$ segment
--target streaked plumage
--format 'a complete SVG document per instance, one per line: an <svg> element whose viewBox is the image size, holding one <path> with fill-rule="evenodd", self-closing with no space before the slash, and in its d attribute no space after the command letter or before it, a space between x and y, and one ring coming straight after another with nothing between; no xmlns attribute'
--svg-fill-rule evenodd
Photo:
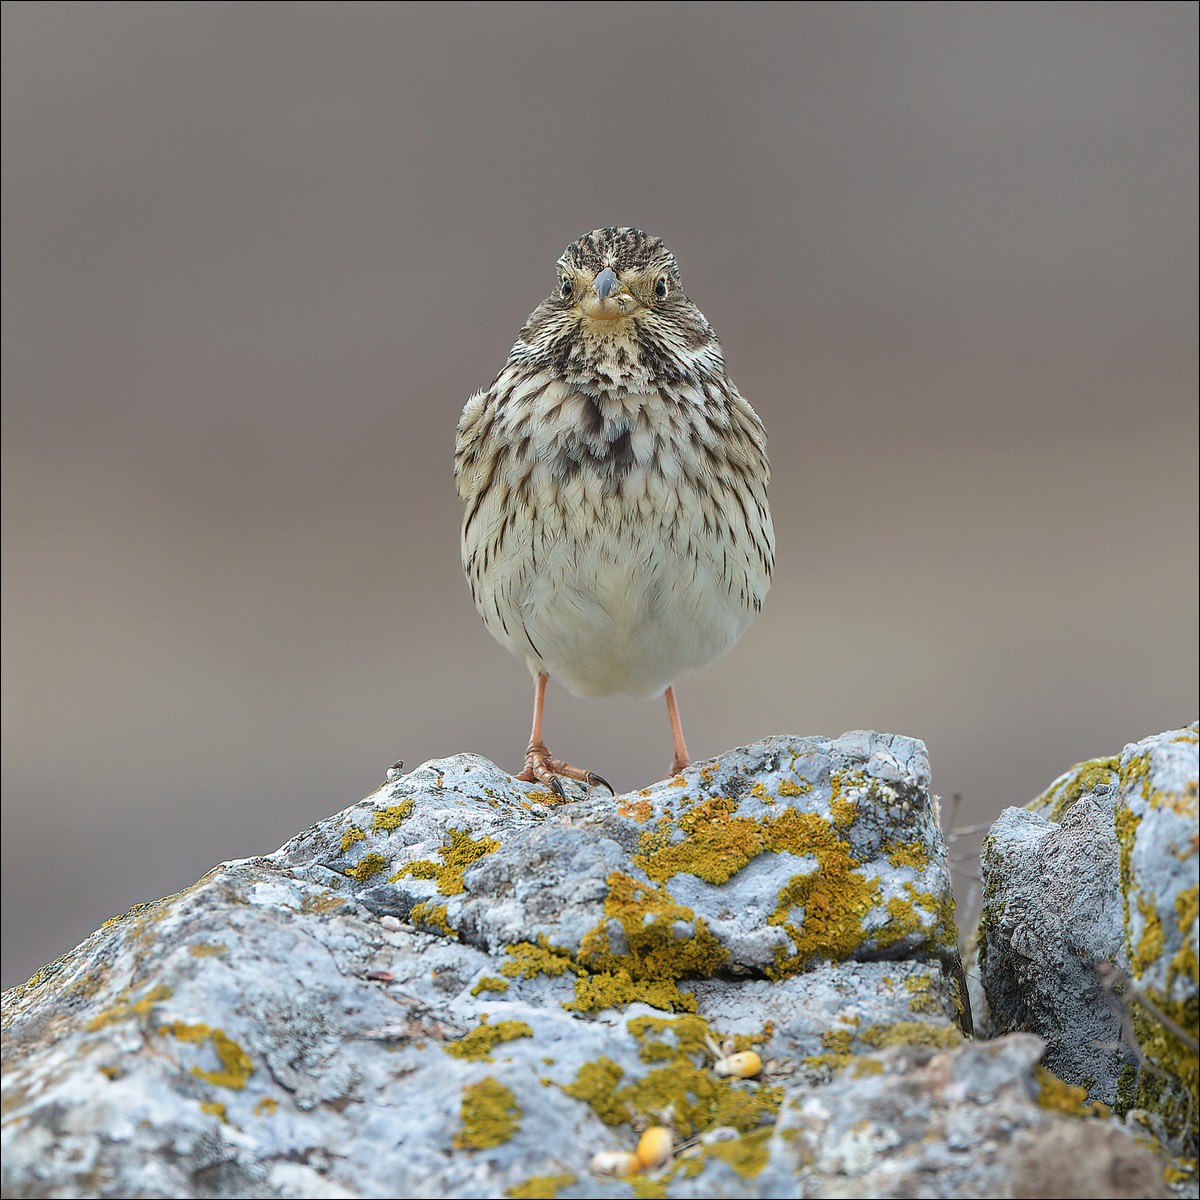
<svg viewBox="0 0 1200 1200"><path fill-rule="evenodd" d="M556 289L532 312L495 381L469 398L459 423L454 470L464 508L462 560L477 608L490 632L538 676L548 675L579 696L663 694L681 676L706 665L730 648L758 614L774 567L773 529L765 495L769 475L763 427L726 372L720 345L710 325L684 293L674 258L660 240L631 228L605 228L570 245L559 261ZM557 787L556 774L589 778L531 743L524 775ZM686 749L677 730L675 770L686 764ZM535 705L535 743L540 743L541 680Z"/></svg>

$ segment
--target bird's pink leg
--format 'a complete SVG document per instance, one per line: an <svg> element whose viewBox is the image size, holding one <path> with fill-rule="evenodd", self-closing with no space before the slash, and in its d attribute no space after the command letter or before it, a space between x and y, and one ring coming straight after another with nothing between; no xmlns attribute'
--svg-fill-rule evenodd
<svg viewBox="0 0 1200 1200"><path fill-rule="evenodd" d="M601 776L591 771L575 767L550 755L542 736L542 718L546 686L549 676L545 673L538 673L535 678L535 691L533 717L530 741L525 754L525 768L515 777L522 782L541 782L562 799L567 799L558 776L574 779L592 786L603 786L615 795L615 789Z"/></svg>
<svg viewBox="0 0 1200 1200"><path fill-rule="evenodd" d="M674 742L674 756L670 774L676 775L690 765L690 757L685 742L680 718L673 687L667 687L665 696Z"/></svg>

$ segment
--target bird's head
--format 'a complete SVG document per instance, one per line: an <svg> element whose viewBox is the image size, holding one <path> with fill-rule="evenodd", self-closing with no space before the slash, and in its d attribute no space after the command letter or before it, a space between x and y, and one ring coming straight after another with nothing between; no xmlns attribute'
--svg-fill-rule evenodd
<svg viewBox="0 0 1200 1200"><path fill-rule="evenodd" d="M647 314L664 311L669 301L686 303L675 259L660 239L631 228L606 228L592 232L569 246L557 263L557 298L560 303L577 311L585 321L604 322L644 318Z"/></svg>
<svg viewBox="0 0 1200 1200"><path fill-rule="evenodd" d="M590 232L567 247L557 264L555 288L529 317L514 353L554 359L559 366L585 374L590 370L614 384L627 384L647 370L656 376L685 374L702 363L710 369L721 362L720 346L710 325L684 292L674 256L660 239L630 227L608 227Z"/></svg>

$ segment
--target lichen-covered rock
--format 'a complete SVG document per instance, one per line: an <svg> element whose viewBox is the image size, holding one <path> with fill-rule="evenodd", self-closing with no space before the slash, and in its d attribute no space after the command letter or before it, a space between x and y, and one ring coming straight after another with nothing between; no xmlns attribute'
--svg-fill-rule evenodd
<svg viewBox="0 0 1200 1200"><path fill-rule="evenodd" d="M1128 745L1120 756L1079 764L1024 809L1007 809L989 831L981 852L984 900L976 944L979 986L974 1005L980 1030L990 1035L1026 1029L1047 1039L1046 1064L1057 1074L1118 1111L1149 1110L1157 1132L1179 1153L1195 1157L1197 1084L1197 727L1193 725Z"/></svg>
<svg viewBox="0 0 1200 1200"><path fill-rule="evenodd" d="M795 1194L804 1168L777 1120L834 1080L869 1080L962 1043L963 1000L946 866L923 746L907 738L855 733L838 740L775 738L727 755L640 793L561 802L470 755L427 764L265 857L224 864L186 891L126 913L5 997L3 1184L5 1196L574 1196ZM597 1151L632 1151L647 1124L667 1126L680 1150L673 1161L634 1181L596 1176L588 1169ZM1037 1108L1030 1055L1025 1056L1027 1123L1081 1123ZM955 1128L975 1129L980 1101ZM926 1057L894 1059L896 1046Z"/></svg>
<svg viewBox="0 0 1200 1200"><path fill-rule="evenodd" d="M760 1181L764 1195L802 1195L806 1197L1108 1197L1112 1199L1168 1196L1159 1161L1096 1109L1091 1119L1063 1118L1061 1111L1080 1113L1081 1090L1068 1088L1036 1066L1043 1049L1041 1040L1028 1034L940 1051L915 1046L891 1050L834 1080L827 1088L804 1092L786 1102L768 1146L769 1162Z"/></svg>

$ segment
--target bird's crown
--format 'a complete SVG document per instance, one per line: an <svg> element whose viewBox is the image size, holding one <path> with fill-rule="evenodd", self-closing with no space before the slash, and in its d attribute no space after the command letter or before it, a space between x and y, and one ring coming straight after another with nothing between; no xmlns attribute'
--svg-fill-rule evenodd
<svg viewBox="0 0 1200 1200"><path fill-rule="evenodd" d="M657 271L670 274L677 282L678 270L674 256L661 239L632 227L605 227L586 234L567 247L559 261L560 267L597 274L606 268L641 273Z"/></svg>

